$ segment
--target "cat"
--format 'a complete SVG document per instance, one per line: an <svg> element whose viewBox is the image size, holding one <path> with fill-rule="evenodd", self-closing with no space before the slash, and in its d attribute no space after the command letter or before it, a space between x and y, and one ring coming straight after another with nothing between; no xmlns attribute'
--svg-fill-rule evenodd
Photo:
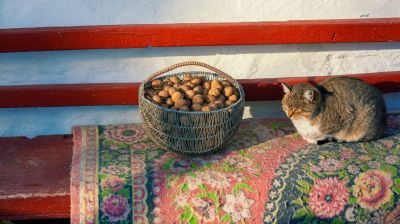
<svg viewBox="0 0 400 224"><path fill-rule="evenodd" d="M297 84L291 87L286 84L281 83L285 94L282 101L282 108L291 120L303 139L310 143L318 143L326 141L349 142L367 141L377 139L383 135L387 125L386 108L383 97L379 91L374 87L359 79L347 77L334 77L326 80L315 86L308 84Z"/></svg>

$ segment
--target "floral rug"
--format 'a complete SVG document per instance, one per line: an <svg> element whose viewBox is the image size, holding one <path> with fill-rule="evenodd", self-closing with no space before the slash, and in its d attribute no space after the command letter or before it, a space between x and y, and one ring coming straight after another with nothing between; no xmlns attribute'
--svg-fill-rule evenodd
<svg viewBox="0 0 400 224"><path fill-rule="evenodd" d="M400 223L400 115L390 115L390 125L385 138L377 141L362 143L329 143L322 145L310 145L301 139L287 119L248 119L243 121L238 133L230 144L220 152L198 157L191 157L165 151L153 143L140 124L100 126L84 126L74 128L74 150L71 177L71 223L270 223Z"/></svg>

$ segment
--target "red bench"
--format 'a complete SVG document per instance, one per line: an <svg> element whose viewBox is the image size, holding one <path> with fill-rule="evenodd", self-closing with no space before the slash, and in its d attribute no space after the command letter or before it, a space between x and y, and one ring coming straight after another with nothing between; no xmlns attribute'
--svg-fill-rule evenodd
<svg viewBox="0 0 400 224"><path fill-rule="evenodd" d="M301 21L249 23L197 24L105 26L65 28L0 29L0 52L8 52L50 50L108 48L186 46L242 45L304 43L318 43L400 41L400 19L367 19L363 20ZM0 219L68 218L70 210L69 187L69 176L72 154L72 139L70 135L58 136L41 136L31 139L20 137L0 137ZM25 107L82 106L105 105L137 105L138 83L110 83L104 84L33 85L27 86L0 86L0 108ZM246 101L281 100L282 93L280 82L292 84L303 82L319 82L328 77L306 77L302 78L286 78L274 79L240 80L246 92ZM400 71L353 75L377 86L383 93L400 92ZM193 34L198 34L201 41L193 40ZM82 41L83 37L90 37L92 41ZM170 35L181 34L178 39ZM244 31L251 35L243 36Z"/></svg>

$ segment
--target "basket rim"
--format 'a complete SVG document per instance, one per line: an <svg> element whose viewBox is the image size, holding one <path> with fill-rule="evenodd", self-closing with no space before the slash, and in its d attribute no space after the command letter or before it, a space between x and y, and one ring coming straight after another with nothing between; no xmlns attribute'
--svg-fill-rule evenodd
<svg viewBox="0 0 400 224"><path fill-rule="evenodd" d="M231 109L240 103L244 102L245 100L245 95L243 89L243 88L240 84L240 83L235 80L234 80L236 85L239 87L240 97L235 103L229 106L224 108L206 112L200 111L181 111L163 107L159 105L153 103L145 97L144 96L144 92L143 94L145 84L149 83L147 82L142 82L139 89L139 98L147 103L149 103L153 105L159 109L161 109L165 111L173 112L181 114L191 115L196 114L207 114L216 113L227 110ZM184 71L186 72L173 73L167 74L160 77L154 78L156 79L149 80L149 82L159 78L162 78L171 76L179 74L193 73L202 74L213 74L217 76L220 76L216 73L211 72L195 71Z"/></svg>

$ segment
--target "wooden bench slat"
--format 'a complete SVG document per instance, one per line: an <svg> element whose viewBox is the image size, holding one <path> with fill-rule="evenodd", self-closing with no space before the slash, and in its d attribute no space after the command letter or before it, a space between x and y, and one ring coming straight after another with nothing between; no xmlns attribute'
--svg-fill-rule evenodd
<svg viewBox="0 0 400 224"><path fill-rule="evenodd" d="M70 188L70 169L72 158L72 135L56 135L52 136L42 136L32 139L21 137L0 137L0 220L15 219L38 218L68 218L70 211L70 200L69 196Z"/></svg>
<svg viewBox="0 0 400 224"><path fill-rule="evenodd" d="M64 27L24 28L0 30L0 52L42 51L57 50L75 50L90 49L123 48L166 47L201 46L246 45L281 44L339 43L350 42L385 42L400 41L400 18L379 18L375 19L354 19L332 20L308 20L273 22L248 22L165 24L116 25Z"/></svg>
<svg viewBox="0 0 400 224"><path fill-rule="evenodd" d="M64 196L42 197L31 197L24 199L20 198L0 200L0 220L15 220L38 219L51 219L66 218L70 218L70 195Z"/></svg>
<svg viewBox="0 0 400 224"><path fill-rule="evenodd" d="M110 105L138 105L138 90L141 83L109 83L99 84L94 83L92 84L70 84L48 85L5 86L0 86L0 108L29 107L47 107L70 106L87 106ZM317 83L333 76L318 76L316 77L269 78L263 79L243 79L239 81L244 88L246 95L246 101L278 100L282 98L283 93L280 82L292 84L307 82ZM385 72L349 75L360 78L375 86L383 93L396 92L400 92L400 71Z"/></svg>

